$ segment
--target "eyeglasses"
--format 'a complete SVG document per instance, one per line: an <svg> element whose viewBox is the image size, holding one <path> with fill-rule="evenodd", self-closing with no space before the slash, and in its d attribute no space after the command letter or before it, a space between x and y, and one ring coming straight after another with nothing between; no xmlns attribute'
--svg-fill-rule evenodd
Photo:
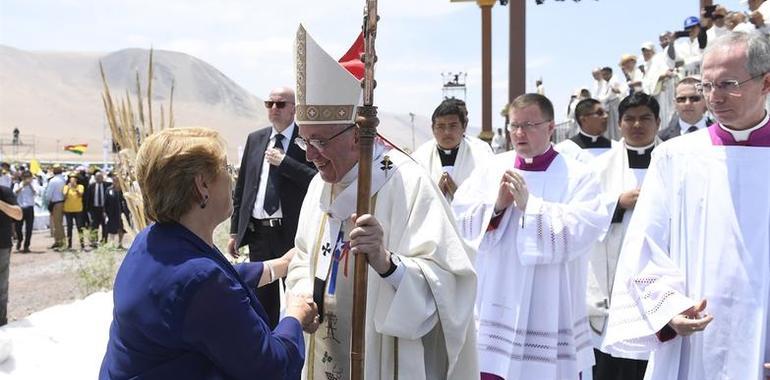
<svg viewBox="0 0 770 380"><path fill-rule="evenodd" d="M733 80L726 80L715 83L708 81L703 81L700 83L695 84L696 89L701 93L707 94L712 92L715 88L726 91L729 93L736 93L740 91L740 86L750 81L764 76L768 72L757 75L743 81Z"/></svg>
<svg viewBox="0 0 770 380"><path fill-rule="evenodd" d="M279 109L283 109L287 104L290 104L290 102L282 101L264 101L265 107L269 109L273 108L273 104L275 107Z"/></svg>
<svg viewBox="0 0 770 380"><path fill-rule="evenodd" d="M676 97L675 99L677 103L686 103L688 99L691 103L695 103L698 102L702 100L702 96L679 96L681 97Z"/></svg>
<svg viewBox="0 0 770 380"><path fill-rule="evenodd" d="M307 151L308 147L311 146L317 150L322 151L328 143L337 137L350 130L356 126L354 123L346 128L330 137L326 139L305 139L301 137L296 137L294 141L297 146L304 151Z"/></svg>
<svg viewBox="0 0 770 380"><path fill-rule="evenodd" d="M553 120L542 120L544 121L536 122L529 122L521 124L517 124L509 123L508 128L507 128L509 132L513 132L517 130L518 129L520 129L525 132L529 132L535 129L536 129L536 127L545 123L551 122Z"/></svg>

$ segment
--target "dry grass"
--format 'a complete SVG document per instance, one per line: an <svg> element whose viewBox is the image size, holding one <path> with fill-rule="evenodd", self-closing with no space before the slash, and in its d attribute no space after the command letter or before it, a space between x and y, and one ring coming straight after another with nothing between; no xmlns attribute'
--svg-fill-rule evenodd
<svg viewBox="0 0 770 380"><path fill-rule="evenodd" d="M107 120L110 127L113 140L119 148L116 158L115 178L120 184L127 202L133 222L131 232L135 234L147 226L148 220L144 211L143 202L137 181L134 164L137 152L143 141L154 132L152 99L153 63L153 51L151 48L149 56L148 77L146 98L142 97L142 90L138 71L136 75L136 104L132 104L130 95L127 90L125 97L121 99L112 96L103 67L100 61L100 72L104 88L102 98ZM174 127L173 108L173 99L174 85L172 81L168 118L168 125L165 120L166 116L161 105L161 113L160 129ZM145 119L145 106L148 114Z"/></svg>

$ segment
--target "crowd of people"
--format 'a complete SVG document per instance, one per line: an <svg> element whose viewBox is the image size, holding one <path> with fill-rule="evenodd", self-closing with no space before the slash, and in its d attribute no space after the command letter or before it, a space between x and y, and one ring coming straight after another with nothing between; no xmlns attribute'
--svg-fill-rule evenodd
<svg viewBox="0 0 770 380"><path fill-rule="evenodd" d="M677 114L675 107L675 89L678 82L687 77L699 77L703 51L719 37L733 31L750 32L754 30L770 37L770 2L763 0L749 0L745 11L728 9L720 4L708 6L701 10L701 17L690 16L684 20L682 31L665 31L658 36L658 47L652 42L645 42L641 44L639 56L624 53L620 58L617 69L613 70L613 66L603 66L595 68L592 73L594 83L592 88L579 88L571 96L566 115L567 119L570 123L568 135L572 135L578 130L575 113L577 103L583 99L592 98L601 102L608 115L610 125L617 125L617 110L620 100L635 92L644 92L655 97L659 104L662 129L676 122ZM606 134L610 139L618 140L620 134L611 127Z"/></svg>
<svg viewBox="0 0 770 380"><path fill-rule="evenodd" d="M60 164L54 164L44 170L34 170L30 165L2 162L0 178L0 326L7 324L7 312L10 257L15 245L15 253L29 254L36 220L43 217L47 208L49 219L39 223L40 228L48 227L54 242L49 248L57 251L73 249L73 233L77 231L80 249L84 251L107 242L110 235L121 250L125 231L122 218L130 219L127 205L118 181L113 181L111 173L105 177L99 168L90 172L83 166L74 167L66 171ZM88 248L85 243L86 231L90 231ZM64 222L66 218L66 237Z"/></svg>
<svg viewBox="0 0 770 380"><path fill-rule="evenodd" d="M128 217L128 209L119 184L114 180L111 171L106 176L100 168L89 169L81 165L66 168L60 164L54 164L33 173L29 165L3 162L1 166L0 186L4 186L12 190L23 213L22 219L14 225L12 239L15 243L15 250L20 253L30 253L30 246L37 212L38 216L48 210L50 218L38 227L49 227L55 244L47 248L55 250L72 249L73 230L77 232L81 250L86 250L107 242L109 236L113 236L116 243L121 249L124 231L121 215ZM89 245L85 244L87 231Z"/></svg>

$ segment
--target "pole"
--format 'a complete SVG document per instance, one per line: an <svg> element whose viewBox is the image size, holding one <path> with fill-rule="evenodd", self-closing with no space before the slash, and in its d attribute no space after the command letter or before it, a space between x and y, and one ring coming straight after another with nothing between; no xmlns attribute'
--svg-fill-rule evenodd
<svg viewBox="0 0 770 380"><path fill-rule="evenodd" d="M363 83L363 106L358 108L358 117L356 121L359 129L359 164L356 212L359 216L370 213L371 180L373 145L379 121L377 117L377 108L374 104L373 97L376 84L374 77L374 66L377 60L375 45L376 32L378 19L377 8L377 0L367 0L363 27L365 42L365 50L363 59L365 68ZM364 380L365 334L368 263L365 255L356 255L355 263L352 317L351 362L351 380Z"/></svg>
<svg viewBox="0 0 770 380"><path fill-rule="evenodd" d="M509 61L509 84L508 103L510 104L516 97L525 93L526 67L526 0L511 0L509 4Z"/></svg>
<svg viewBox="0 0 770 380"><path fill-rule="evenodd" d="M495 1L485 1L479 0L478 3L481 9L482 45L482 130L479 138L489 143L494 135L492 131L492 46L492 28L491 11Z"/></svg>

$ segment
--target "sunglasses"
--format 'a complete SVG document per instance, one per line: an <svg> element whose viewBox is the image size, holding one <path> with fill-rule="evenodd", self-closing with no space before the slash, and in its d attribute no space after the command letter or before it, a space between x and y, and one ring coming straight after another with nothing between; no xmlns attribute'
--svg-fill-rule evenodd
<svg viewBox="0 0 770 380"><path fill-rule="evenodd" d="M266 108L271 109L275 105L276 108L281 109L285 108L285 106L290 103L289 102L283 101L265 101L264 103Z"/></svg>
<svg viewBox="0 0 770 380"><path fill-rule="evenodd" d="M702 100L702 96L679 96L681 97L676 97L675 99L677 103L685 103L689 98L689 101L693 103L698 102Z"/></svg>

